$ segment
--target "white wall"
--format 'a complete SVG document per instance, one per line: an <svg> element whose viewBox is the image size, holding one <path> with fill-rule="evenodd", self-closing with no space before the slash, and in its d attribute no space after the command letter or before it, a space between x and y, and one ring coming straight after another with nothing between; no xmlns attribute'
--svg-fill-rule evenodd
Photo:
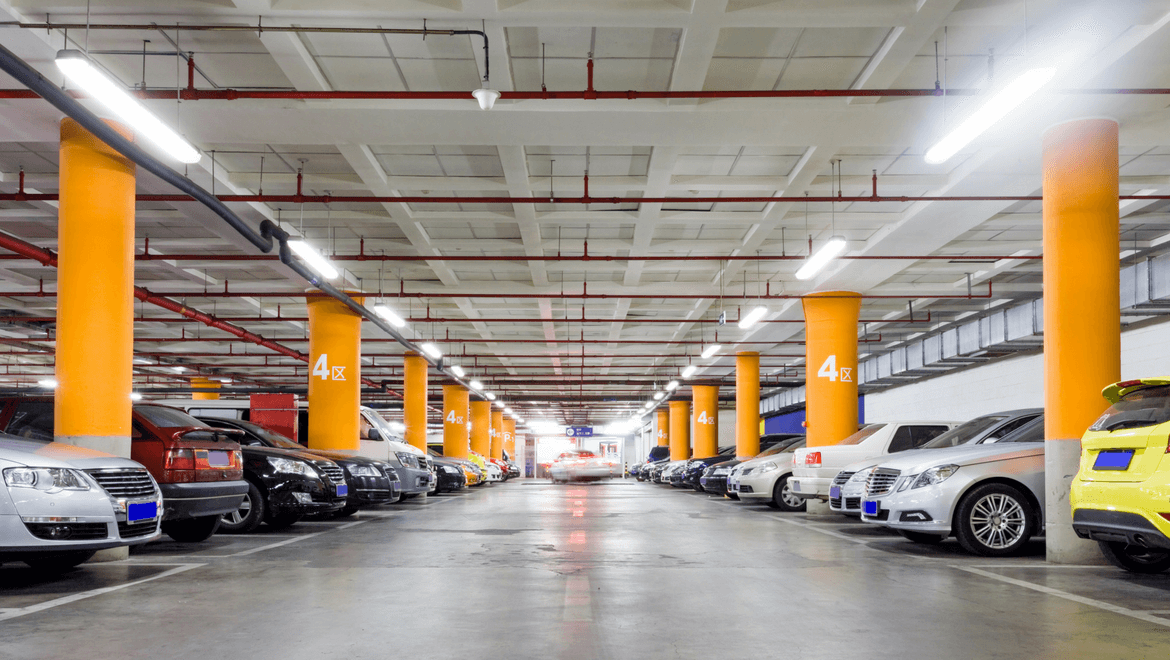
<svg viewBox="0 0 1170 660"><path fill-rule="evenodd" d="M1043 355L1036 354L1011 358L866 395L865 400L865 420L878 422L912 419L963 420L1001 410L1043 406ZM1121 333L1121 379L1170 375L1170 321Z"/></svg>

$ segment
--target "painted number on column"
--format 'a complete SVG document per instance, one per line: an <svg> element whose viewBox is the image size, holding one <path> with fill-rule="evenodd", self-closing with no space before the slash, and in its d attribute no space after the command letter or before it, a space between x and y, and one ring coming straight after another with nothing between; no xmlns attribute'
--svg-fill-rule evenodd
<svg viewBox="0 0 1170 660"><path fill-rule="evenodd" d="M716 422L716 418L714 415L708 416L706 411L701 411L699 415L696 420L696 424L709 425L714 425Z"/></svg>
<svg viewBox="0 0 1170 660"><path fill-rule="evenodd" d="M312 371L312 375L319 377L323 380L345 381L344 366L335 366L329 367L327 354L321 354L315 364Z"/></svg>
<svg viewBox="0 0 1170 660"><path fill-rule="evenodd" d="M832 382L839 380L842 382L852 382L852 368L844 368L838 369L836 364L837 360L835 353L834 355L829 355L821 366L817 373L818 377L827 378Z"/></svg>
<svg viewBox="0 0 1170 660"><path fill-rule="evenodd" d="M463 424L464 420L463 416L457 416L455 411L451 410L448 414L445 420L447 423L456 424Z"/></svg>

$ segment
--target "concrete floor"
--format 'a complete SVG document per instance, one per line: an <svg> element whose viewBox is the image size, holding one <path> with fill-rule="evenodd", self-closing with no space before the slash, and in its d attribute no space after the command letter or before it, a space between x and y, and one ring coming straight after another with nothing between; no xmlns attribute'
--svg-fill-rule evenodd
<svg viewBox="0 0 1170 660"><path fill-rule="evenodd" d="M162 542L138 550L126 562L92 565L49 580L13 564L0 567L0 658L282 658L719 658L1037 658L1170 658L1170 575L1135 577L1107 567L1047 567L1039 542L1022 558L991 560L967 556L951 541L935 547L916 546L884 531L836 517L809 518L658 486L621 481L606 484L553 486L545 482L516 482L384 508L345 521L305 523L279 533L216 537L197 548Z"/></svg>

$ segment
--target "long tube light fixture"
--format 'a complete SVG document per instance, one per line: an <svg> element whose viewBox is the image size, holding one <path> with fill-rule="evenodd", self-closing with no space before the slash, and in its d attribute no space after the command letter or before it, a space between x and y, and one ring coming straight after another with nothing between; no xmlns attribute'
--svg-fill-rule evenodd
<svg viewBox="0 0 1170 660"><path fill-rule="evenodd" d="M698 369L697 365L692 364L684 368L681 374L683 378L689 378L695 374Z"/></svg>
<svg viewBox="0 0 1170 660"><path fill-rule="evenodd" d="M373 306L373 311L395 327L402 328L406 326L406 321L390 308L382 305ZM462 377L463 373L457 372L458 377Z"/></svg>
<svg viewBox="0 0 1170 660"><path fill-rule="evenodd" d="M924 159L928 164L942 164L1018 106L1037 92L1054 77L1057 71L1055 66L1028 70L999 91L969 117L926 152Z"/></svg>
<svg viewBox="0 0 1170 660"><path fill-rule="evenodd" d="M846 246L846 242L844 238L836 236L829 239L820 249L809 256L795 274L797 279L804 280L812 278L832 260L843 252Z"/></svg>
<svg viewBox="0 0 1170 660"><path fill-rule="evenodd" d="M765 317L769 309L767 307L762 305L754 308L749 313L739 320L738 325L741 329L749 329Z"/></svg>
<svg viewBox="0 0 1170 660"><path fill-rule="evenodd" d="M419 348L425 353L435 359L439 359L443 356L442 352L434 343L427 342L420 345Z"/></svg>
<svg viewBox="0 0 1170 660"><path fill-rule="evenodd" d="M297 253L306 263L321 275L327 279L331 280L339 277L339 272L331 265L327 259L306 242L302 240L291 240L287 242L290 249Z"/></svg>
<svg viewBox="0 0 1170 660"><path fill-rule="evenodd" d="M704 359L710 358L714 355L721 349L721 345L717 344L713 344L706 347L702 352L700 357Z"/></svg>
<svg viewBox="0 0 1170 660"><path fill-rule="evenodd" d="M80 51L67 49L59 51L56 57L56 64L69 81L81 88L87 95L107 108L136 133L158 146L170 156L183 163L192 164L200 161L202 155L191 145L101 71Z"/></svg>

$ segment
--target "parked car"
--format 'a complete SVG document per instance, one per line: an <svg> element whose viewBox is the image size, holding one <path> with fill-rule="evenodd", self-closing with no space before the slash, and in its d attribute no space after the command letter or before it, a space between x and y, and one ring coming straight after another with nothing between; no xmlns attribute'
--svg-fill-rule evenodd
<svg viewBox="0 0 1170 660"><path fill-rule="evenodd" d="M669 446L656 446L651 448L645 461L630 468L629 473L639 481L644 481L649 478L645 471L653 464L669 457L670 451Z"/></svg>
<svg viewBox="0 0 1170 660"><path fill-rule="evenodd" d="M778 443L752 460L744 462L732 469L728 476L728 492L747 502L764 500L771 508L792 512L806 510L806 500L794 496L790 489L795 452L805 446L806 438L802 436L790 443Z"/></svg>
<svg viewBox="0 0 1170 660"><path fill-rule="evenodd" d="M952 422L920 421L868 424L836 445L808 447L796 451L791 488L793 494L799 497L829 500L832 481L844 466L863 460L920 447L939 435L959 424Z"/></svg>
<svg viewBox="0 0 1170 660"><path fill-rule="evenodd" d="M666 458L647 464L642 471L645 481L649 481L652 483L660 483L660 478L662 470L671 463L668 455Z"/></svg>
<svg viewBox="0 0 1170 660"><path fill-rule="evenodd" d="M700 485L703 491L718 495L728 495L728 479L733 469L742 463L755 457L750 457L743 460L735 459L715 463L707 467L700 478ZM780 433L767 435L760 437L760 452L757 457L778 444L788 445L806 437L801 434L791 434ZM733 499L738 499L738 495L734 495Z"/></svg>
<svg viewBox="0 0 1170 660"><path fill-rule="evenodd" d="M662 484L671 484L671 478L676 471L683 468L688 459L683 460L668 461L658 470L652 473L652 482Z"/></svg>
<svg viewBox="0 0 1170 660"><path fill-rule="evenodd" d="M486 482L486 475L481 468L469 459L465 459L445 457L443 453L444 449L442 443L430 443L428 446L428 453L433 456L437 456L445 458L447 462L456 464L463 471L465 486L470 487L479 486Z"/></svg>
<svg viewBox="0 0 1170 660"><path fill-rule="evenodd" d="M1004 436L942 449L927 450L889 457L869 473L862 508L864 521L891 527L912 541L931 544L940 542L953 534L968 552L984 556L1006 556L1019 553L1031 537L1043 529L1045 495L1044 416L1035 416L1022 426Z"/></svg>
<svg viewBox="0 0 1170 660"><path fill-rule="evenodd" d="M1024 409L977 417L946 432L917 449L903 455L915 455L919 452L965 445L994 443L1042 417L1042 409ZM845 466L834 479L830 487L829 501L831 510L848 515L860 516L866 481L874 467L889 460L888 456L882 455Z"/></svg>
<svg viewBox="0 0 1170 660"><path fill-rule="evenodd" d="M575 450L562 453L558 458L551 463L549 470L550 477L553 483L568 483L574 481L595 481L617 477L618 469L615 462L595 454L587 450Z"/></svg>
<svg viewBox="0 0 1170 660"><path fill-rule="evenodd" d="M249 487L243 476L242 454L239 446L232 438L238 432L212 429L180 410L160 405L139 403L132 406L131 459L145 467L156 481L163 496L163 514L162 531L179 542L197 542L205 540L215 533L224 514L237 510ZM17 436L51 442L53 436L54 403L52 397L14 397L4 399L0 417L0 429Z"/></svg>
<svg viewBox="0 0 1170 660"><path fill-rule="evenodd" d="M245 457L245 477L254 487L239 510L226 516L222 524L227 530L242 533L254 530L262 521L274 527L288 526L306 516L351 515L364 506L395 502L400 494L396 475L389 465L362 457L323 450L310 451L289 438L253 423L240 420L209 417L197 418L212 427L237 429L244 433L239 439ZM273 455L308 464L308 468L272 460ZM250 454L253 458L252 473L248 472ZM280 465L283 469L271 469L268 464Z"/></svg>
<svg viewBox="0 0 1170 660"><path fill-rule="evenodd" d="M719 447L715 456L701 458L692 458L687 461L683 469L678 472L679 476L679 486L702 492L700 480L707 467L713 464L734 460L736 449L734 445Z"/></svg>
<svg viewBox="0 0 1170 660"><path fill-rule="evenodd" d="M443 457L438 454L431 454L431 462L435 467L436 476L430 494L439 494L445 492L452 492L460 490L467 486L467 477L462 467L456 460Z"/></svg>
<svg viewBox="0 0 1170 660"><path fill-rule="evenodd" d="M37 439L0 434L0 470L5 488L0 494L0 561L22 561L34 568L45 570L62 570L71 568L91 558L97 550L141 544L159 538L163 507L162 492L145 467L133 461L86 448Z"/></svg>
<svg viewBox="0 0 1170 660"><path fill-rule="evenodd" d="M1097 541L1104 557L1117 567L1136 573L1158 573L1170 569L1170 486L1170 378L1161 377L1124 381L1106 387L1102 394L1111 405L1086 432L1081 441L1080 469L1072 484L1071 497L1074 530L1080 537Z"/></svg>

